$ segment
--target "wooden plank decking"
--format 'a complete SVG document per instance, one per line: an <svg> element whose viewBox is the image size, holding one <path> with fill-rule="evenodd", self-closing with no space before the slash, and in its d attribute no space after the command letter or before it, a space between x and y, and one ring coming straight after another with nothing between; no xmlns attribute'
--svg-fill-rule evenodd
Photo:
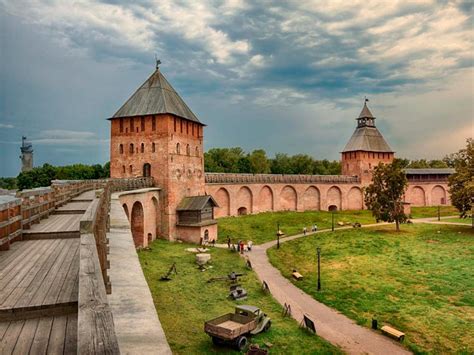
<svg viewBox="0 0 474 355"><path fill-rule="evenodd" d="M26 240L60 238L79 238L79 223L82 213L78 214L54 214L43 220L38 224L32 225L30 229L23 231L23 239Z"/></svg>
<svg viewBox="0 0 474 355"><path fill-rule="evenodd" d="M77 354L77 343L80 241L79 224L81 217L95 194L93 190L77 197L79 201L68 203L58 208L57 212L66 214L54 214L23 231L23 241L13 243L8 251L0 251L0 354Z"/></svg>

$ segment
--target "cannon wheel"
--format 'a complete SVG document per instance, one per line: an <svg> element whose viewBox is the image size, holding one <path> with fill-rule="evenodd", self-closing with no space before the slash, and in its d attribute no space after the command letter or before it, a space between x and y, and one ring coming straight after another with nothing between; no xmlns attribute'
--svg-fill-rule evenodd
<svg viewBox="0 0 474 355"><path fill-rule="evenodd" d="M271 327L271 321L269 320L265 326L264 328L264 332L267 332Z"/></svg>
<svg viewBox="0 0 474 355"><path fill-rule="evenodd" d="M236 348L241 351L242 350L244 349L247 344L248 341L246 337L244 336L239 336L235 341Z"/></svg>

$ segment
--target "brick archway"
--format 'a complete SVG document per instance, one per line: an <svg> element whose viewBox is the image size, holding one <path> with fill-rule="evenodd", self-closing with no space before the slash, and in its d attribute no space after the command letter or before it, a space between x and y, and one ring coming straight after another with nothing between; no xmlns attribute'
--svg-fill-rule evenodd
<svg viewBox="0 0 474 355"><path fill-rule="evenodd" d="M410 201L413 206L425 206L426 202L425 196L425 192L423 188L419 186L416 186L412 189Z"/></svg>
<svg viewBox="0 0 474 355"><path fill-rule="evenodd" d="M446 191L442 186L438 185L435 185L431 191L431 205L442 205L446 204Z"/></svg>
<svg viewBox="0 0 474 355"><path fill-rule="evenodd" d="M215 214L216 212L216 217L222 217L229 216L230 214L230 196L228 191L224 188L220 188L216 193L215 195L215 199L217 203L220 207L216 209Z"/></svg>
<svg viewBox="0 0 474 355"><path fill-rule="evenodd" d="M143 207L141 203L137 201L133 204L130 221L131 225L132 234L135 245L135 247L140 247L144 246L144 212Z"/></svg>
<svg viewBox="0 0 474 355"><path fill-rule="evenodd" d="M339 187L335 186L333 186L328 190L327 195L327 205L329 210L329 207L334 206L338 209L336 210L341 210L342 208L342 193Z"/></svg>
<svg viewBox="0 0 474 355"><path fill-rule="evenodd" d="M246 209L246 213L250 213L250 215L253 211L253 196L251 190L246 186L242 186L239 190L237 194L237 198L236 205L238 211L241 211L242 207Z"/></svg>
<svg viewBox="0 0 474 355"><path fill-rule="evenodd" d="M128 208L126 204L123 204L122 206L126 214L128 220L130 221L130 217Z"/></svg>
<svg viewBox="0 0 474 355"><path fill-rule="evenodd" d="M361 189L358 187L352 187L349 191L347 198L347 209L352 210L359 210L363 209L363 197Z"/></svg>
<svg viewBox="0 0 474 355"><path fill-rule="evenodd" d="M261 189L258 195L257 201L256 202L256 206L258 210L258 212L263 212L272 211L274 208L274 200L273 193L270 187L266 185L261 188Z"/></svg>
<svg viewBox="0 0 474 355"><path fill-rule="evenodd" d="M283 210L288 210L295 211L297 208L297 194L295 188L289 185L288 185L284 187L283 188L280 194L280 209Z"/></svg>
<svg viewBox="0 0 474 355"><path fill-rule="evenodd" d="M155 240L161 233L162 223L161 219L161 215L158 201L156 197L152 197L152 203L153 207L151 213L152 218L154 226L153 231L155 234Z"/></svg>
<svg viewBox="0 0 474 355"><path fill-rule="evenodd" d="M320 210L320 191L314 186L309 186L304 193L303 198L303 209L306 210Z"/></svg>

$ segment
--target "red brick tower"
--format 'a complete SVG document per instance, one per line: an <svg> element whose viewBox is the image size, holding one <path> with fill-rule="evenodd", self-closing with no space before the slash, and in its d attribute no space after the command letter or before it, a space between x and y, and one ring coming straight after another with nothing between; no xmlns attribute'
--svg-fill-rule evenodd
<svg viewBox="0 0 474 355"><path fill-rule="evenodd" d="M172 239L178 238L177 231L176 209L184 197L204 195L205 191L205 185L203 151L203 129L205 125L201 123L161 73L157 64L156 70L145 82L110 119L111 123L110 169L112 178L136 177L141 176L152 176L156 186L162 189L160 201L161 219L161 234Z"/></svg>
<svg viewBox="0 0 474 355"><path fill-rule="evenodd" d="M355 131L342 152L341 162L342 166L342 174L360 177L362 184L367 184L371 182L372 178L372 169L380 163L391 163L394 158L394 153L381 134L375 125L375 118L372 114L367 106L367 100L366 98L362 111L357 119L357 126Z"/></svg>

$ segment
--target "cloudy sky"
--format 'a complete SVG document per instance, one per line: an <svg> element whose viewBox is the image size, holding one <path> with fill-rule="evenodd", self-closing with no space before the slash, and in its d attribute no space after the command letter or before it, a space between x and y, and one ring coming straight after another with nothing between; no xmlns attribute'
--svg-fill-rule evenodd
<svg viewBox="0 0 474 355"><path fill-rule="evenodd" d="M22 134L32 140L35 151L35 164L103 163L108 160L109 124L107 120L148 76L154 69L155 52L162 61L161 70L203 123L209 124L205 132L205 147L240 146L247 150L263 148L272 155L277 152L310 154L317 158L336 159L352 133L365 96L369 97L371 110L377 118L378 126L398 156L412 158L439 158L462 147L466 137L473 136L473 1L392 1L387 0L337 1L201 1L141 0L137 1L51 0L0 0L0 176L16 176L19 170L19 147Z"/></svg>

